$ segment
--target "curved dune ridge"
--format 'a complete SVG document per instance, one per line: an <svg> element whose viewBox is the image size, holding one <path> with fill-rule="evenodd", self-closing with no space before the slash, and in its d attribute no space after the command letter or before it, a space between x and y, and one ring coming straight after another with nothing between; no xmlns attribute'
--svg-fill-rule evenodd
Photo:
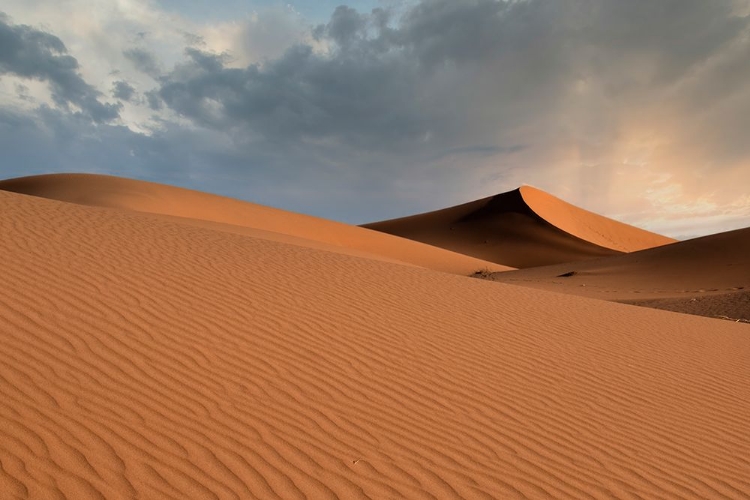
<svg viewBox="0 0 750 500"><path fill-rule="evenodd" d="M579 208L533 187L524 186L516 190L441 210L364 225L364 227L415 240L512 267L523 268L582 260L634 251L671 243L675 240L628 225Z"/></svg>
<svg viewBox="0 0 750 500"><path fill-rule="evenodd" d="M676 240L608 218L573 205L539 189L527 185L519 188L520 194L528 206L541 218L555 227L583 240L602 247L623 252L631 252L664 245Z"/></svg>
<svg viewBox="0 0 750 500"><path fill-rule="evenodd" d="M511 268L406 239L399 238L341 223L197 191L149 182L103 175L83 174L48 174L0 181L0 190L13 192L78 204L144 212L160 216L181 217L193 225L280 241L350 254L406 263L446 272L466 275L481 269L500 271Z"/></svg>
<svg viewBox="0 0 750 500"><path fill-rule="evenodd" d="M493 274L493 280L583 296L629 303L705 316L750 321L750 228L712 235L627 254L586 261Z"/></svg>
<svg viewBox="0 0 750 500"><path fill-rule="evenodd" d="M0 288L0 485L4 498L220 498L571 498L747 498L750 494L750 435L746 431L750 407L750 326L617 304L474 279L197 226L183 219L164 219L132 211L84 206L0 191L0 251L5 263Z"/></svg>

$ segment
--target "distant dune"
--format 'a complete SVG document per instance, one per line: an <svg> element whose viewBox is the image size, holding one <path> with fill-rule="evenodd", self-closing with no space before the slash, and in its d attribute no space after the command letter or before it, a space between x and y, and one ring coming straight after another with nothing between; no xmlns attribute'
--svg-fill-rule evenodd
<svg viewBox="0 0 750 500"><path fill-rule="evenodd" d="M299 244L356 255L372 257L401 262L447 272L465 275L481 269L508 270L508 267L405 239L399 238L341 223L197 191L142 181L102 175L82 174L52 174L25 177L0 181L0 190L8 191L83 205L123 209L186 219L193 225Z"/></svg>
<svg viewBox="0 0 750 500"><path fill-rule="evenodd" d="M370 232L240 202L156 185L81 176L64 178L68 187L36 191L37 196L0 190L0 254L4 258L0 286L0 498L295 499L423 498L427 499L750 498L750 369L750 325L680 314L465 277L390 261L365 246ZM729 264L742 263L747 233L739 232L618 257L672 265L716 285L730 283ZM632 261L622 260L624 281ZM103 194L108 181L116 192Z"/></svg>
<svg viewBox="0 0 750 500"><path fill-rule="evenodd" d="M524 186L516 190L449 208L412 216L364 225L364 227L419 241L511 267L522 268L582 260L649 248L670 243L674 240L581 209L533 187Z"/></svg>
<svg viewBox="0 0 750 500"><path fill-rule="evenodd" d="M722 317L750 321L750 228L707 236L633 253L586 261L494 274L491 279L499 281L583 296L623 302L712 317Z"/></svg>

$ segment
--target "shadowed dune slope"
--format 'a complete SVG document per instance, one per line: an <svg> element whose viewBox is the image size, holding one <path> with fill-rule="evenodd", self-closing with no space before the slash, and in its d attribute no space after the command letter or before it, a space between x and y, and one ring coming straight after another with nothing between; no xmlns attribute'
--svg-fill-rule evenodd
<svg viewBox="0 0 750 500"><path fill-rule="evenodd" d="M750 227L627 254L581 262L569 263L495 274L491 276L493 280L584 296L629 303L706 316L750 320Z"/></svg>
<svg viewBox="0 0 750 500"><path fill-rule="evenodd" d="M0 489L6 498L284 498L573 498L747 498L750 493L750 435L745 431L750 409L750 326L495 283L204 228L135 212L83 206L0 191L0 251L4 265L0 291Z"/></svg>
<svg viewBox="0 0 750 500"><path fill-rule="evenodd" d="M449 208L412 216L364 225L364 227L408 238L512 267L522 268L588 259L639 250L669 243L674 240L604 217L571 205L549 194L529 186L524 186L516 190Z"/></svg>
<svg viewBox="0 0 750 500"><path fill-rule="evenodd" d="M465 275L484 268L500 271L508 268L455 252L341 223L197 191L148 182L102 175L82 174L48 174L0 181L0 190L47 198L77 204L122 209L188 219L193 225L273 239L289 243L298 243L323 249L407 263L441 271Z"/></svg>

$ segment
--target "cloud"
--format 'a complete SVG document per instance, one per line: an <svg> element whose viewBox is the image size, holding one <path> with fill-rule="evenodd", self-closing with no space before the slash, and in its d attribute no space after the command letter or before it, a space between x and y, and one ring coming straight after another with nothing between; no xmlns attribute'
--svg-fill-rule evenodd
<svg viewBox="0 0 750 500"><path fill-rule="evenodd" d="M141 134L121 125L95 124L81 115L74 115L58 109L43 106L32 113L16 112L0 107L0 148L3 152L2 178L57 172L89 172L150 180L237 197L272 206L281 206L289 210L327 215L334 213L343 204L351 204L350 217L363 220L387 198L378 193L364 193L351 190L348 176L330 172L314 158L305 159L311 167L308 173L285 168L265 151L252 151L239 146L219 132L180 126L167 122L150 134ZM320 193L332 188L325 200L320 200Z"/></svg>
<svg viewBox="0 0 750 500"><path fill-rule="evenodd" d="M161 110L163 106L162 101L158 94L157 90L151 90L144 93L149 107L152 111L157 111Z"/></svg>
<svg viewBox="0 0 750 500"><path fill-rule="evenodd" d="M221 57L195 50L187 50L189 60L163 79L159 93L167 105L175 111L203 125L218 127L247 126L254 133L268 140L280 142L330 140L361 148L392 148L416 139L427 131L426 116L418 110L417 90L407 68L392 68L404 62L371 59L370 64L352 59L330 58L316 54L309 46L301 45L286 52L283 57L260 66L251 66L243 69L227 68Z"/></svg>
<svg viewBox="0 0 750 500"><path fill-rule="evenodd" d="M342 4L324 25L305 27L300 18L278 9L201 25L156 10L146 1L129 2L128 24L108 18L107 58L100 56L100 72L120 70L116 78L81 76L81 69L59 37L22 25L3 24L12 36L0 45L0 71L49 83L61 115L53 119L50 110L36 114L32 121L40 131L46 120L62 120L68 104L83 109L92 119L105 91L123 101L118 111L125 128L109 125L95 133L74 120L68 128L128 147L119 168L124 176L136 171L158 181L183 169L193 176L216 179L215 190L231 195L242 182L273 187L278 204L356 223L437 208L530 183L595 211L663 230L682 219L738 220L748 207L745 186L750 185L750 143L745 138L750 122L750 19L737 0L509 0L424 0L363 12ZM74 141L79 152L92 147L91 159L99 156L98 143ZM68 47L94 47L93 41L74 44L65 38ZM32 57L17 55L18 39ZM104 81L97 90L86 81ZM54 15L46 23L56 29ZM679 224L680 235L690 230Z"/></svg>
<svg viewBox="0 0 750 500"><path fill-rule="evenodd" d="M116 98L126 102L131 100L136 94L136 91L134 87L125 81L116 81L113 86L112 95Z"/></svg>
<svg viewBox="0 0 750 500"><path fill-rule="evenodd" d="M243 68L227 67L225 57L188 48L186 61L164 76L160 92L166 103L179 113L203 123L219 126L246 124L262 135L291 138L322 137L353 141L362 146L380 144L389 149L400 139L410 142L423 135L443 139L461 139L467 124L472 136L491 125L497 130L513 129L573 109L569 125L595 129L612 117L611 135L621 120L622 106L614 106L616 99L640 105L658 103L670 86L682 81L747 31L747 19L732 16L731 1L621 2L614 0L586 0L501 2L493 0L452 1L434 0L421 2L407 12L395 29L382 8L365 15L347 6L337 7L328 24L313 29L314 38L331 49L319 52L312 44L297 44L278 58ZM688 43L674 42L682 31L692 33Z"/></svg>
<svg viewBox="0 0 750 500"><path fill-rule="evenodd" d="M190 184L194 175L204 175L209 164L219 156L221 148L211 136L202 132L196 133L169 126L150 135L138 133L120 125L96 124L82 116L69 113L64 110L42 106L30 114L0 108L0 148L4 153L4 177L8 177L53 172L74 172L79 171L119 175L127 172L129 176L142 179L159 178L167 182L185 186Z"/></svg>
<svg viewBox="0 0 750 500"><path fill-rule="evenodd" d="M154 54L144 49L134 48L130 48L123 51L123 55L132 63L137 70L149 76L156 78L161 75L161 68Z"/></svg>
<svg viewBox="0 0 750 500"><path fill-rule="evenodd" d="M159 93L170 109L205 126L220 128L244 127L248 133L274 142L332 144L344 150L414 153L479 145L502 148L526 144L527 160L557 155L556 165L569 161L560 150L575 150L579 164L597 164L604 171L621 162L619 146L645 118L668 112L675 121L652 133L670 135L697 105L682 98L697 75L709 99L717 102L723 97L710 89L718 84L742 89L744 80L738 73L729 84L710 72L699 75L718 56L738 44L746 46L747 18L734 16L731 1L676 0L660 2L606 0L518 1L473 0L465 2L437 0L420 2L395 21L381 8L365 14L346 6L337 7L328 23L313 29L313 39L325 49L300 42L278 58L243 68L228 67L220 55L189 49L185 61L164 75ZM743 158L748 152L743 141L736 140Z"/></svg>
<svg viewBox="0 0 750 500"><path fill-rule="evenodd" d="M58 37L25 25L12 25L6 15L0 19L0 74L9 74L24 78L44 81L49 84L53 99L57 105L67 107L74 105L96 122L107 122L119 117L119 106L100 102L101 93L83 79L80 74L78 61L67 53L66 47Z"/></svg>

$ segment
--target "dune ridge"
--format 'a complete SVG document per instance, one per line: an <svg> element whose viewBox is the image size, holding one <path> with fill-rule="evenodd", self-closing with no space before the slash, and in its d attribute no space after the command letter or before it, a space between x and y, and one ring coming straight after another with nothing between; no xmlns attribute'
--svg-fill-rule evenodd
<svg viewBox="0 0 750 500"><path fill-rule="evenodd" d="M367 228L419 241L511 267L524 268L583 260L629 252L671 243L672 239L601 216L570 204L545 192L529 186L523 186L515 190L475 201L431 212L362 225Z"/></svg>
<svg viewBox="0 0 750 500"><path fill-rule="evenodd" d="M632 252L664 245L676 240L630 225L615 220L581 208L571 204L539 189L527 185L519 188L522 197L533 212L553 226L565 232L581 239L602 247L623 252Z"/></svg>
<svg viewBox="0 0 750 500"><path fill-rule="evenodd" d="M750 227L684 241L632 253L579 262L561 264L490 275L492 280L565 293L712 317L750 321Z"/></svg>
<svg viewBox="0 0 750 500"><path fill-rule="evenodd" d="M0 490L15 498L576 498L747 498L750 493L750 436L744 431L750 411L750 330L748 326L478 280L201 227L129 211L77 205L0 191L0 248L5 261L0 302Z"/></svg>
<svg viewBox="0 0 750 500"><path fill-rule="evenodd" d="M467 275L479 269L510 270L508 267L421 243L380 233L341 223L202 192L160 184L105 175L85 174L47 174L0 181L1 190L83 205L138 211L164 217L178 217L193 225L292 243L356 255L405 263L456 274Z"/></svg>

